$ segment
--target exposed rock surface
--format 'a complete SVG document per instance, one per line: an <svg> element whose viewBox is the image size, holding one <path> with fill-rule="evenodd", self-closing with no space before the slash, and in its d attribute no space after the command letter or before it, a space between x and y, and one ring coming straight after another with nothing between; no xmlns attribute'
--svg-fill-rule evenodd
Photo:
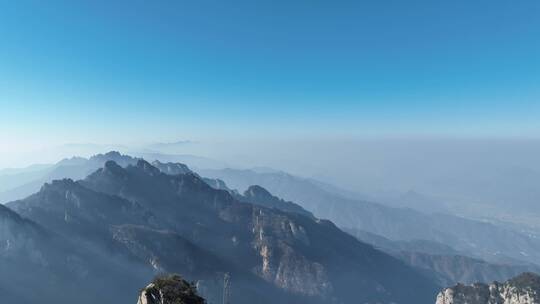
<svg viewBox="0 0 540 304"><path fill-rule="evenodd" d="M173 163L169 162L167 163L163 163L157 160L156 160L152 162L152 165L157 168L162 172L166 174L173 175L184 174L193 173L193 171L191 171L187 165L179 163Z"/></svg>
<svg viewBox="0 0 540 304"><path fill-rule="evenodd" d="M436 304L540 304L540 277L532 273L524 273L503 283L495 282L488 285L478 283L466 286L461 284L442 290L437 297Z"/></svg>
<svg viewBox="0 0 540 304"><path fill-rule="evenodd" d="M224 274L231 274L230 303L303 303L387 303L414 304L431 303L439 288L429 280L400 261L357 240L337 228L331 222L256 204L259 199L266 197L274 201L274 196L252 192L253 203L243 202L230 192L213 188L197 175L190 173L171 175L165 174L146 161L140 160L135 164L124 167L113 161L108 161L99 169L82 181L60 180L43 186L39 192L25 199L7 204L13 211L5 210L8 218L16 218L14 229L5 230L0 248L8 249L8 254L0 255L0 283L20 279L32 286L32 295L46 302L56 301L55 296L34 290L51 273L59 280L57 286L68 286L72 294L60 303L90 303L96 293L106 294L101 303L113 304L126 302L120 290L133 290L143 285L152 273L178 272L200 283L202 295L213 303L220 303ZM16 240L42 239L32 235L16 238L27 227L36 226L57 238L59 243L48 242L31 244L12 255L13 246L23 243ZM38 277L34 266L23 272L18 265L30 265L33 257L40 263L43 275ZM7 255L14 257L21 263L15 265ZM14 211L30 221L28 225ZM36 280L27 280L26 274L33 276ZM46 290L58 290L53 287Z"/></svg>
<svg viewBox="0 0 540 304"><path fill-rule="evenodd" d="M137 302L137 304L204 304L206 303L204 299L198 295L194 285L188 282L178 275L170 275L156 278L155 280L142 290Z"/></svg>

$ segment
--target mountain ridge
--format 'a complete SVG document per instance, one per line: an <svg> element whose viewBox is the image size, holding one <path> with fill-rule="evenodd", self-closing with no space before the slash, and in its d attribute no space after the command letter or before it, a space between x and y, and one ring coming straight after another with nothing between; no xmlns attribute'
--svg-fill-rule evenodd
<svg viewBox="0 0 540 304"><path fill-rule="evenodd" d="M77 234L77 224L83 227L104 226L99 235L105 240L103 247L145 265L142 269L191 271L200 274L190 255L186 254L181 270L173 258L160 253L156 248L183 248L182 252L190 253L187 248L204 248L210 262L210 256L216 256L229 269L214 269L215 273L205 276L204 281L215 281L223 271L232 271L238 285L267 292L273 291L277 298L291 298L296 303L334 301L349 303L354 299L363 298L367 301L398 301L402 303L427 303L434 295L435 285L398 260L359 242L330 223L301 215L239 201L227 191L213 189L196 174L167 175L143 159L124 168L112 161L107 161L104 166L80 181L62 180L43 187L42 192L54 194L37 194L25 200L10 203L8 207L24 212L25 217L37 219L55 229L68 230L61 225L67 225L74 235L72 239L86 238L80 242L96 245L92 238ZM38 203L41 207L54 214L55 221L43 216L37 207ZM406 283L389 276L390 271L409 278ZM66 209L71 211L69 221L65 221ZM131 207L140 218L134 221ZM364 291L360 296L354 291L359 288ZM56 206L47 208L47 202ZM51 187L61 187L56 192ZM419 294L411 290L423 290ZM106 199L109 203L99 204ZM247 301L236 298L237 302ZM105 210L111 217L104 215Z"/></svg>
<svg viewBox="0 0 540 304"><path fill-rule="evenodd" d="M229 169L219 170L200 170L200 173L206 176L223 180L232 188L245 189L251 185L259 185L285 200L292 201L313 213L316 217L329 219L345 230L357 230L364 231L379 235L394 241L402 241L425 240L448 244L453 248L472 257L479 258L492 262L498 262L502 260L519 260L540 265L540 239L536 237L503 226L442 213L425 214L412 209L398 208L372 202L352 199L331 191L326 187L320 187L309 179L296 177L290 174L266 172L260 173L249 170Z"/></svg>

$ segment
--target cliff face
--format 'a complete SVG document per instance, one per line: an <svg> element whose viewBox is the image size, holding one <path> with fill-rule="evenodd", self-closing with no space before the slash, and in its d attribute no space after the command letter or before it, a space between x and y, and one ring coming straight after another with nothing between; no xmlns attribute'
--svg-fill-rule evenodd
<svg viewBox="0 0 540 304"><path fill-rule="evenodd" d="M142 160L136 165L123 168L111 162L79 183L84 187L137 203L151 212L159 229L172 231L186 241L223 261L221 272L230 272L235 279L235 283L232 287L232 299L236 302L241 301L239 294L245 295L243 285L263 284L273 290L272 295L277 296L274 288L286 293L289 297L293 295L311 303L318 301L326 303L333 300L345 303L357 303L361 301L369 303L427 303L434 298L436 285L396 259L376 250L370 246L359 242L330 223L297 213L289 213L277 208L261 207L269 201L279 207L288 204L268 194L263 195L266 190L253 187L249 197L260 204L242 202L228 192L212 188L195 174L168 175ZM159 249L168 246L169 242L153 247L151 242L143 242L145 256L151 257L153 267L167 271L181 271L167 265L173 265L173 259L166 259ZM188 260L183 273L194 273L190 278L198 278L197 271L192 271ZM264 202L259 201L261 196L269 200ZM128 243L130 250L135 247ZM356 290L362 290L360 296ZM414 290L422 290L421 294Z"/></svg>
<svg viewBox="0 0 540 304"><path fill-rule="evenodd" d="M540 276L530 273L525 273L503 283L495 282L491 284L475 284L468 286L460 284L453 287L447 288L440 292L437 297L436 304L540 304Z"/></svg>

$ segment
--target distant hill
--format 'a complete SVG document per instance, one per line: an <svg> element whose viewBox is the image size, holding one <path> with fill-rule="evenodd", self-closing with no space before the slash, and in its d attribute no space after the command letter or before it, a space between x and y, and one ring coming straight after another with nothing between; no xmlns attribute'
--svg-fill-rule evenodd
<svg viewBox="0 0 540 304"><path fill-rule="evenodd" d="M423 240L399 241L393 241L383 237L368 232L360 231L348 231L360 240L369 244L400 259L412 267L422 271L440 285L447 286L459 283L470 284L477 282L481 282L488 283L494 281L504 281L524 272L532 271L540 274L540 267L533 264L523 264L504 262L487 262L477 258L473 258L444 244L436 242Z"/></svg>
<svg viewBox="0 0 540 304"><path fill-rule="evenodd" d="M478 221L442 213L435 213L429 214L411 209L391 207L381 204L363 200L353 199L336 189L309 179L299 177L279 171L275 172L267 170L261 173L250 170L223 169L219 170L198 170L200 174L208 177L222 179L230 188L242 190L247 189L251 185L260 185L272 193L286 200L294 202L313 213L317 217L331 220L343 229L350 230L366 231L396 241L402 241L425 240L445 244L467 255L495 262L512 260L540 264L540 237L491 223ZM406 195L407 199L423 200L417 193L412 192Z"/></svg>
<svg viewBox="0 0 540 304"><path fill-rule="evenodd" d="M98 154L87 159L86 158L76 157L62 160L56 164L49 166L27 173L18 174L16 178L17 184L6 188L8 189L0 192L0 203L3 203L24 198L38 191L43 184L58 179L70 178L76 180L83 178L103 165L107 161L112 160L123 166L136 163L137 159L114 151L103 154ZM0 180L14 178L13 176L0 176Z"/></svg>

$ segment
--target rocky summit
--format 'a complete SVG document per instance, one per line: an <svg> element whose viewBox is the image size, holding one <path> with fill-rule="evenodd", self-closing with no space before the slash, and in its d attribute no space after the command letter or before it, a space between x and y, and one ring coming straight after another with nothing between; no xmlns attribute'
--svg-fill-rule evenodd
<svg viewBox="0 0 540 304"><path fill-rule="evenodd" d="M152 282L141 291L138 299L137 304L206 304L205 300L197 294L196 287L192 284L188 282L178 275L169 275L157 277Z"/></svg>
<svg viewBox="0 0 540 304"><path fill-rule="evenodd" d="M470 285L459 284L453 287L447 288L441 291L438 295L436 300L436 304L540 304L540 276L532 273L524 273L503 283L495 282L488 284L477 283Z"/></svg>

